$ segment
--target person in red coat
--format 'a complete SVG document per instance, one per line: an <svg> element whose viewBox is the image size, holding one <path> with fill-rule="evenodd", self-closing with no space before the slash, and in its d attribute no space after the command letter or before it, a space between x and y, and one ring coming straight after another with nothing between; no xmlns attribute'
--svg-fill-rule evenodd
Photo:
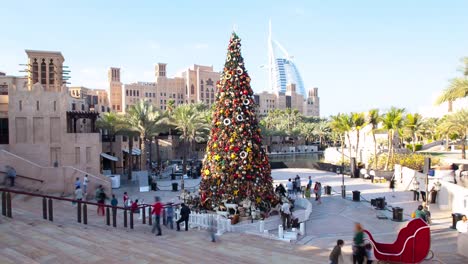
<svg viewBox="0 0 468 264"><path fill-rule="evenodd" d="M152 215L154 218L153 226L152 229L152 233L155 233L155 230L158 229L158 234L157 232L156 236L161 236L160 218L162 213L163 207L162 203L160 202L160 198L156 196L155 198L155 202L153 206Z"/></svg>

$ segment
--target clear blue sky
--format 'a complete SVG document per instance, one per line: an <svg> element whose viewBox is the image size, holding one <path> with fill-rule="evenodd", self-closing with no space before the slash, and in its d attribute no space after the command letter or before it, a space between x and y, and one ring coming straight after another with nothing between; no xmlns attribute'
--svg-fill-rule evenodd
<svg viewBox="0 0 468 264"><path fill-rule="evenodd" d="M340 112L365 111L372 107L387 108L393 105L416 111L422 106L430 106L435 95L446 87L448 80L460 74L456 71L461 57L468 56L468 1L404 0L376 1L202 1L11 1L0 2L0 36L0 70L12 75L19 75L20 65L27 60L23 49L53 50L62 52L71 71L72 85L81 85L93 88L106 88L107 68L113 66L121 67L123 82L152 81L155 62L168 62L168 73L172 75L192 64L214 65L216 70L221 70L226 54L226 48L234 23L242 40L246 66L252 78L252 86L255 91L265 90L268 75L259 66L267 62L267 49L268 19L272 20L274 37L294 56L307 88L319 87L322 115L326 116Z"/></svg>

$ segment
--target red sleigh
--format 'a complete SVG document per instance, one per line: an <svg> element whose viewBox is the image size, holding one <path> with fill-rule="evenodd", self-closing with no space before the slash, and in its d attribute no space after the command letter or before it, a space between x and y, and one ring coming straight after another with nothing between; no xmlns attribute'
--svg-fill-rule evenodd
<svg viewBox="0 0 468 264"><path fill-rule="evenodd" d="M373 246L375 258L380 261L402 263L418 263L424 260L430 252L430 244L431 240L430 233L430 228L424 220L420 219L415 219L410 221L407 226L401 229L396 240L393 244L387 244L376 242L369 231L365 230L364 231L368 236Z"/></svg>

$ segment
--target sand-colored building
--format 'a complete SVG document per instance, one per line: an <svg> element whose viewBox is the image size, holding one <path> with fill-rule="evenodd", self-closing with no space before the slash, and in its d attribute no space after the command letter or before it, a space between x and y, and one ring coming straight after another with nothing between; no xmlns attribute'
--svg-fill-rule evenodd
<svg viewBox="0 0 468 264"><path fill-rule="evenodd" d="M146 100L153 104L157 109L166 110L171 100L175 106L188 103L196 103L201 102L210 107L215 101L216 87L216 83L220 77L219 73L214 71L212 66L208 66L194 65L179 73L174 77L168 77L166 69L167 64L163 63L158 63L155 67L155 82L141 82L125 84L123 89L124 105L124 109L126 109L140 100ZM111 101L117 101L112 98Z"/></svg>
<svg viewBox="0 0 468 264"><path fill-rule="evenodd" d="M65 83L67 79L63 77L63 66L64 58L60 52L40 51L27 50L28 59L27 68L27 77L0 76L0 83L3 87L0 102L2 125L7 118L8 130L2 129L2 141L0 145L0 170L4 171L5 164L11 166L17 170L19 183L27 185L44 181L36 188L46 191L69 193L73 191L73 183L76 177L83 178L84 174L89 174L91 181L91 187L102 184L109 189L110 185L109 180L100 174L100 155L102 149L100 135L95 126L99 113L90 110L90 106L84 98L74 98ZM5 142L5 132L8 136L8 142Z"/></svg>
<svg viewBox="0 0 468 264"><path fill-rule="evenodd" d="M314 88L309 91L309 96L306 98L301 94L296 91L296 84L288 84L286 92L264 92L253 95L258 106L258 113L260 116L264 116L268 114L268 112L277 109L281 109L283 110L287 108L296 109L305 116L320 116L320 104L318 94L318 88Z"/></svg>

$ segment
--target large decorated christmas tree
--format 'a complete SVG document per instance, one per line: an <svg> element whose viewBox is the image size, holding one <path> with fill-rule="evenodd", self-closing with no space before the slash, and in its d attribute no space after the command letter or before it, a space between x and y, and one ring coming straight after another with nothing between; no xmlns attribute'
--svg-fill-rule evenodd
<svg viewBox="0 0 468 264"><path fill-rule="evenodd" d="M270 203L275 199L269 162L266 154L262 146L261 130L257 119L253 91L250 85L250 78L245 68L244 61L240 49L241 45L239 37L234 32L230 39L225 66L220 80L217 84L218 91L212 118L212 126L203 163L200 191L203 205L208 208L216 208L225 201L238 204L247 199L261 209L267 209Z"/></svg>

